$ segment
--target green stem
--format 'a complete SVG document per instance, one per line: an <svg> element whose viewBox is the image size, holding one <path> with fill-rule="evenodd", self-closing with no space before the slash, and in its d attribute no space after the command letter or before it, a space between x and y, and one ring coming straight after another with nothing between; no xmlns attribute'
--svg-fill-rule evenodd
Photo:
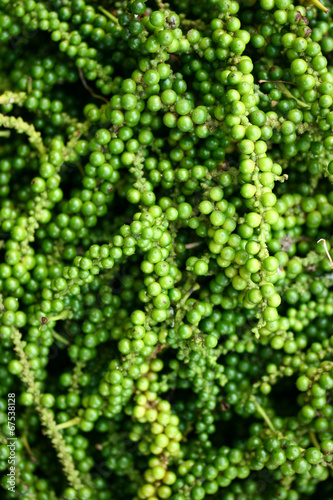
<svg viewBox="0 0 333 500"><path fill-rule="evenodd" d="M184 296L181 301L181 305L184 305L189 297L191 296L193 292L198 290L200 289L200 285L197 283L196 283L192 286L191 286L187 293Z"/></svg>
<svg viewBox="0 0 333 500"><path fill-rule="evenodd" d="M293 99L296 100L297 104L302 107L309 108L310 108L310 105L306 104L305 102L298 99L291 93L283 83L278 83L277 81L277 86L279 89L285 96Z"/></svg>
<svg viewBox="0 0 333 500"><path fill-rule="evenodd" d="M19 92L17 93L9 91L5 91L1 96L0 94L0 104L14 104L23 105L23 104L27 97L27 94L24 92Z"/></svg>
<svg viewBox="0 0 333 500"><path fill-rule="evenodd" d="M256 399L254 399L255 404L257 408L258 413L262 416L263 420L265 421L267 425L273 433L275 433L277 432L274 427L270 419L265 411Z"/></svg>
<svg viewBox="0 0 333 500"><path fill-rule="evenodd" d="M316 448L320 449L320 445L317 438L315 433L312 431L310 431L309 434L310 439L312 443Z"/></svg>
<svg viewBox="0 0 333 500"><path fill-rule="evenodd" d="M52 334L55 339L62 343L66 345L70 345L70 342L59 334L53 330L52 329Z"/></svg>
<svg viewBox="0 0 333 500"><path fill-rule="evenodd" d="M54 321L63 320L68 318L68 310L65 310L56 316L51 317L47 318L49 322L50 321Z"/></svg>
<svg viewBox="0 0 333 500"><path fill-rule="evenodd" d="M32 80L31 76L28 77L27 86L27 94L31 94L32 90Z"/></svg>
<svg viewBox="0 0 333 500"><path fill-rule="evenodd" d="M0 444L5 445L7 445L7 439L6 437L2 431L0 431Z"/></svg>
<svg viewBox="0 0 333 500"><path fill-rule="evenodd" d="M25 133L28 137L31 144L35 146L35 147L41 155L45 155L46 151L44 144L43 144L40 132L36 131L33 125L26 122L20 117L17 118L13 116L7 116L1 113L0 114L0 126L11 129L15 129L19 134Z"/></svg>
<svg viewBox="0 0 333 500"><path fill-rule="evenodd" d="M64 310L58 315L52 317L46 318L48 317L42 317L41 320L41 327L46 324L50 321L54 321L63 320L67 319L68 315L68 310ZM70 345L70 342L62 336L52 329L52 331L53 337L62 343L66 345Z"/></svg>
<svg viewBox="0 0 333 500"><path fill-rule="evenodd" d="M98 9L106 16L110 19L116 24L119 25L118 19L113 15L105 9L103 7L99 6Z"/></svg>
<svg viewBox="0 0 333 500"><path fill-rule="evenodd" d="M33 456L29 443L25 434L24 433L21 437L21 441L23 445L30 457L32 457Z"/></svg>
<svg viewBox="0 0 333 500"><path fill-rule="evenodd" d="M167 3L165 3L161 0L155 0L159 10L163 11L167 8L169 8L169 4Z"/></svg>
<svg viewBox="0 0 333 500"><path fill-rule="evenodd" d="M87 133L91 124L89 121L85 121L85 122L77 124L77 128L73 134L71 136L64 149L63 156L65 162L67 159L73 151L76 145L81 138L83 134ZM60 171L60 168L62 164L58 167Z"/></svg>
<svg viewBox="0 0 333 500"><path fill-rule="evenodd" d="M78 361L77 359L75 366L73 370L72 383L70 388L70 392L73 392L77 394L79 393L80 378L82 374L82 371L86 364L86 361L79 359Z"/></svg>
<svg viewBox="0 0 333 500"><path fill-rule="evenodd" d="M57 425L56 424L56 429L59 430L64 429L77 425L80 421L81 420L80 417L74 417L76 418L72 418L72 419Z"/></svg>
<svg viewBox="0 0 333 500"><path fill-rule="evenodd" d="M42 394L40 390L38 382L36 381L34 372L31 368L29 360L24 350L25 344L22 340L22 336L19 330L12 328L11 338L22 368L20 375L21 380L26 384L28 391L32 394L35 407L39 414L41 423L45 429L45 433L50 439L56 451L64 472L70 485L77 491L84 487L78 471L76 470L72 455L68 451L66 442L63 436L57 428L52 411L42 405Z"/></svg>
<svg viewBox="0 0 333 500"><path fill-rule="evenodd" d="M198 283L194 283L192 287L192 280L189 279L185 284L184 287L185 290L189 287L188 291L186 293L182 298L177 306L178 310L176 314L175 321L175 323L179 321L181 317L182 313L182 307L186 302L189 297L190 297L192 293L200 288L200 286Z"/></svg>

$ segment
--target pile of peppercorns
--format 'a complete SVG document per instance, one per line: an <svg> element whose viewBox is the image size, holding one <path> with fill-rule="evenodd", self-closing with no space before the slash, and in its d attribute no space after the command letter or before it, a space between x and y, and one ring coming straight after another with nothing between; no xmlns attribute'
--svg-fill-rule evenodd
<svg viewBox="0 0 333 500"><path fill-rule="evenodd" d="M300 5L290 0L147 0L98 1L94 0L0 0L0 442L1 498L41 500L308 500L333 498L333 261L330 253L333 242L333 2L312 0ZM12 437L15 410L15 465L8 445Z"/></svg>

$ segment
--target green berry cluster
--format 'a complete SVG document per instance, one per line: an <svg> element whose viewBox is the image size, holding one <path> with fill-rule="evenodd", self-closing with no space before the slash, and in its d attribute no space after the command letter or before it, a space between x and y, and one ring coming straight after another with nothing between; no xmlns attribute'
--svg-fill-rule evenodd
<svg viewBox="0 0 333 500"><path fill-rule="evenodd" d="M94 0L0 0L0 444L1 498L45 500L298 500L330 499L333 495L333 261L331 257L333 208L333 2L281 0L169 0L125 0L105 3ZM15 492L9 483L8 394L16 394Z"/></svg>

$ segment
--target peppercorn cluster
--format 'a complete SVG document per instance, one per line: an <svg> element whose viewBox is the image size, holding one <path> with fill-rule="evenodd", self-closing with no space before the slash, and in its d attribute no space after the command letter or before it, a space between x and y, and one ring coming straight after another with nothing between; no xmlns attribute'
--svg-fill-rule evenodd
<svg viewBox="0 0 333 500"><path fill-rule="evenodd" d="M44 500L327 500L333 497L333 263L330 252L333 241L333 2L278 0L118 0L0 0L0 442L1 498ZM7 395L16 393L16 485L10 488L7 410Z"/></svg>

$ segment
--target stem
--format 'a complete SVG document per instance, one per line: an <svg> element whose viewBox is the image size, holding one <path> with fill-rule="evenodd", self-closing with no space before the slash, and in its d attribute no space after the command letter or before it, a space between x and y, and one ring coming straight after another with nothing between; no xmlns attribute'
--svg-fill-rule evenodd
<svg viewBox="0 0 333 500"><path fill-rule="evenodd" d="M202 242L193 242L191 243L185 244L185 248L188 249L196 248L196 247L201 245L204 243Z"/></svg>
<svg viewBox="0 0 333 500"><path fill-rule="evenodd" d="M149 357L148 360L149 364L152 359L157 358L155 357L165 349L169 347L169 345L167 344L163 344L159 343L155 348L154 350Z"/></svg>
<svg viewBox="0 0 333 500"><path fill-rule="evenodd" d="M73 392L77 394L79 393L79 389L80 379L82 372L82 371L86 364L86 361L79 359L76 363L74 369L73 368L72 384L70 388L70 392Z"/></svg>
<svg viewBox="0 0 333 500"><path fill-rule="evenodd" d="M194 28L200 30L204 30L208 27L207 26L204 21L203 21L200 19L185 19L185 17L181 17L180 20L181 25L186 27L187 28ZM165 9L161 9L159 10L163 10Z"/></svg>
<svg viewBox="0 0 333 500"><path fill-rule="evenodd" d="M184 284L184 288L185 290L187 286L190 286L190 288L187 292L182 298L177 306L178 308L175 319L175 323L179 321L181 317L182 311L182 307L186 302L192 293L200 288L200 285L197 283L193 284L193 286L191 286L190 285L191 280L189 280Z"/></svg>
<svg viewBox="0 0 333 500"><path fill-rule="evenodd" d="M50 321L54 321L63 320L68 318L68 310L64 310L59 314L55 316L47 318L49 322Z"/></svg>
<svg viewBox="0 0 333 500"><path fill-rule="evenodd" d="M32 90L32 80L31 76L28 77L27 86L27 94L31 94Z"/></svg>
<svg viewBox="0 0 333 500"><path fill-rule="evenodd" d="M66 161L66 159L73 150L77 143L80 139L82 135L88 132L90 125L90 121L86 121L82 123L78 123L77 128L77 129L70 137L70 138L65 147L65 150L63 155L65 160L63 161Z"/></svg>
<svg viewBox="0 0 333 500"><path fill-rule="evenodd" d="M10 129L15 129L18 133L22 134L23 133L27 135L31 144L34 145L40 154L41 155L45 155L46 151L45 147L42 141L41 133L38 131L36 131L33 125L26 122L20 117L16 118L15 116L8 116L0 113L0 126Z"/></svg>
<svg viewBox="0 0 333 500"><path fill-rule="evenodd" d="M200 289L200 285L197 283L195 283L188 291L184 296L181 301L181 303L182 305L186 303L187 299L191 296L193 292L198 290Z"/></svg>
<svg viewBox="0 0 333 500"><path fill-rule="evenodd" d="M24 433L21 437L21 441L23 445L30 457L34 457L33 456L29 443L25 434Z"/></svg>
<svg viewBox="0 0 333 500"><path fill-rule="evenodd" d="M1 430L0 433L0 444L5 445L7 445L7 439L5 435Z"/></svg>
<svg viewBox="0 0 333 500"><path fill-rule="evenodd" d="M333 269L333 261L331 256L328 250L327 243L325 239L323 238L319 240L318 241L317 243L323 242L324 248L330 263L330 268Z"/></svg>
<svg viewBox="0 0 333 500"><path fill-rule="evenodd" d="M56 424L56 428L57 430L64 429L77 425L80 421L81 420L80 417L74 417L76 418L72 418L72 419L57 425Z"/></svg>
<svg viewBox="0 0 333 500"><path fill-rule="evenodd" d="M319 0L311 0L311 4L318 8L327 14L328 10Z"/></svg>
<svg viewBox="0 0 333 500"><path fill-rule="evenodd" d="M41 327L46 324L50 321L54 321L63 320L67 319L68 315L68 310L63 310L59 315L48 318L46 317L41 317ZM70 342L55 331L52 328L52 333L55 339L66 345L70 345Z"/></svg>
<svg viewBox="0 0 333 500"><path fill-rule="evenodd" d="M24 92L19 92L17 93L9 91L5 91L1 96L0 94L0 104L17 104L21 106L27 98L27 94Z"/></svg>
<svg viewBox="0 0 333 500"><path fill-rule="evenodd" d="M157 5L159 9L159 10L163 11L167 8L169 8L169 4L167 3L165 3L161 0L155 0Z"/></svg>
<svg viewBox="0 0 333 500"><path fill-rule="evenodd" d="M300 100L295 97L286 87L283 83L277 83L277 85L281 92L285 95L290 98L295 99L299 106L307 108L311 107L303 101Z"/></svg>
<svg viewBox="0 0 333 500"><path fill-rule="evenodd" d="M255 404L257 408L258 413L262 416L263 420L265 421L267 425L273 433L275 433L277 432L274 427L270 419L265 411L256 399L254 399Z"/></svg>
<svg viewBox="0 0 333 500"><path fill-rule="evenodd" d="M7 138L9 138L11 133L8 129L7 131L0 131L0 137Z"/></svg>
<svg viewBox="0 0 333 500"><path fill-rule="evenodd" d="M98 94L96 94L92 88L88 86L88 85L85 79L81 68L78 68L79 75L83 85L90 93L92 96L98 99L102 100L107 103L109 102L106 98Z"/></svg>
<svg viewBox="0 0 333 500"><path fill-rule="evenodd" d="M24 349L25 344L22 340L22 336L19 330L13 328L11 334L11 338L13 342L16 353L22 366L22 370L20 377L23 382L27 387L29 392L32 394L35 407L40 417L41 424L43 425L45 434L49 437L57 453L58 458L69 483L78 492L84 485L77 470L76 470L72 455L68 451L67 444L62 435L57 428L52 411L42 406L41 400L43 395L40 390L38 382L36 381L34 372L31 368L30 364Z"/></svg>
<svg viewBox="0 0 333 500"><path fill-rule="evenodd" d="M312 431L310 431L309 434L310 439L312 443L316 448L320 449L320 445L317 438L315 433Z"/></svg>
<svg viewBox="0 0 333 500"><path fill-rule="evenodd" d="M112 14L102 7L100 5L98 8L103 14L111 19L115 24L119 25L118 19Z"/></svg>
<svg viewBox="0 0 333 500"><path fill-rule="evenodd" d="M295 83L281 80L268 80L262 79L257 82L262 83L283 83L292 85L296 85Z"/></svg>
<svg viewBox="0 0 333 500"><path fill-rule="evenodd" d="M70 345L70 342L59 334L52 329L52 334L55 339L62 343L66 345Z"/></svg>

